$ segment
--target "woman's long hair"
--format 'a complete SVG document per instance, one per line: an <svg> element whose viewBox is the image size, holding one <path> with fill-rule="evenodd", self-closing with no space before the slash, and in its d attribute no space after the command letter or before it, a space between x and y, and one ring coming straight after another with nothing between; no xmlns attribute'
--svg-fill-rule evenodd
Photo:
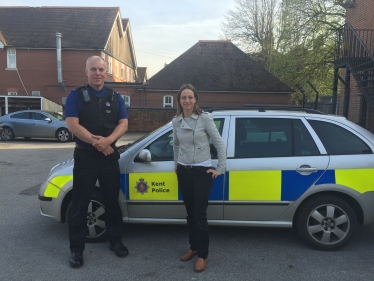
<svg viewBox="0 0 374 281"><path fill-rule="evenodd" d="M202 109L199 108L197 104L198 98L197 92L193 85L191 84L183 84L180 88L177 94L177 114L175 115L179 116L183 111L183 109L180 102L181 94L183 90L188 89L192 91L196 100L195 105L194 103L193 113L199 115L203 112Z"/></svg>

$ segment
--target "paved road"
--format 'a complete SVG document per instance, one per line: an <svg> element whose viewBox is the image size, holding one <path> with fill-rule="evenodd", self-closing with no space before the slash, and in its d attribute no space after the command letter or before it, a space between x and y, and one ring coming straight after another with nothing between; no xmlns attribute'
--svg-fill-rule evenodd
<svg viewBox="0 0 374 281"><path fill-rule="evenodd" d="M68 263L70 252L66 225L41 216L39 212L37 193L40 183L44 181L51 167L60 162L73 156L73 143L61 144L55 141L37 140L17 140L9 143L0 142L0 228L2 233L0 237L0 280L51 280L55 281L78 280L262 280L340 280L374 280L374 226L360 227L353 241L341 251L333 252L323 252L311 249L302 244L296 234L286 229L279 229L227 227L211 227L211 243L209 260L207 270L197 275L193 270L194 261L184 262L179 261L179 257L187 247L187 226L131 225L123 225L123 240L130 250L130 255L126 258L118 258L108 248L108 243L87 244L84 255L85 265L79 269L71 269ZM120 145L142 135L129 134L120 140Z"/></svg>

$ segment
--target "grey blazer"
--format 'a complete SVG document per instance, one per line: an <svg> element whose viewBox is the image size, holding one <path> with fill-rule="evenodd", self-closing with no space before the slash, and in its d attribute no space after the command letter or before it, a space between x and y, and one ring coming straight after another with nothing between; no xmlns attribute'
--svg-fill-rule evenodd
<svg viewBox="0 0 374 281"><path fill-rule="evenodd" d="M177 165L178 161L187 164L193 164L202 162L211 159L209 138L211 138L212 142L217 150L218 154L218 159L217 170L221 173L225 173L226 157L226 147L218 131L210 113L204 112L200 115L192 114L191 118L195 120L196 125L194 130L189 126L182 116L182 114L176 116L172 119L174 138L174 144L173 148L174 152L174 158L175 166Z"/></svg>

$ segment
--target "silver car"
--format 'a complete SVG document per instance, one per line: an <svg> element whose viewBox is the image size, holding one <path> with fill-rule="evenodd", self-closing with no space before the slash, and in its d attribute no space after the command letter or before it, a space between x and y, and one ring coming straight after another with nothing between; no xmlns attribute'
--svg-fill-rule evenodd
<svg viewBox="0 0 374 281"><path fill-rule="evenodd" d="M312 247L322 250L337 250L347 245L354 235L358 224L365 225L374 222L374 135L342 117L325 115L306 110L295 111L263 108L256 110L218 110L211 112L217 127L227 147L227 158L226 173L215 179L209 200L208 215L209 225L245 226L293 228L298 231L302 239ZM118 147L120 152L121 186L119 200L124 223L173 223L186 224L186 214L174 169L173 154L173 135L171 122L129 145ZM39 195L41 214L61 222L68 221L71 199L74 160L70 159L53 167L44 183L40 187ZM87 213L87 240L93 242L105 239L105 207L101 198L98 182ZM211 146L213 165L217 163L215 148Z"/></svg>
<svg viewBox="0 0 374 281"><path fill-rule="evenodd" d="M57 138L61 142L72 141L72 134L68 130L68 128L63 116L57 112L37 110L25 110L23 111L19 111L5 115L0 118L3 128L1 132L1 139L5 141L11 141L18 137L24 137L25 139L36 138Z"/></svg>

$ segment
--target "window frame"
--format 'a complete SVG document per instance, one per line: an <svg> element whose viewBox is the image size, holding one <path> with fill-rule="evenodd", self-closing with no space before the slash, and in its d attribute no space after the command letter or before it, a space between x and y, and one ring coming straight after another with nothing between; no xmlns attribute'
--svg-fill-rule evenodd
<svg viewBox="0 0 374 281"><path fill-rule="evenodd" d="M14 48L10 48L8 49L7 50L7 69L11 69L13 70L17 68L16 57L16 49ZM14 62L11 61L11 59L13 56ZM14 53L11 52L15 51L14 52Z"/></svg>
<svg viewBox="0 0 374 281"><path fill-rule="evenodd" d="M127 108L128 107L130 106L130 96L126 95L122 95L123 100L124 98L124 102ZM126 99L127 97L128 101L126 103Z"/></svg>
<svg viewBox="0 0 374 281"><path fill-rule="evenodd" d="M328 120L324 120L308 118L307 120L312 129L315 133L325 150L327 155L334 156L361 155L374 154L374 150L372 149L371 145L369 145L367 141L366 141L351 128L342 124ZM337 153L330 153L330 144L326 145L324 140L324 136L320 137L319 134L312 123L313 122L322 122L326 124L332 125L337 127L348 132L359 140L369 148L370 152L366 153L343 153L345 154Z"/></svg>
<svg viewBox="0 0 374 281"><path fill-rule="evenodd" d="M14 114L13 114L8 118L12 119L27 120L32 120L32 117L31 112L18 112ZM26 115L29 117L27 118L20 118L16 116L20 116L22 115Z"/></svg>
<svg viewBox="0 0 374 281"><path fill-rule="evenodd" d="M125 68L124 64L121 64L121 77L124 81L125 79Z"/></svg>
<svg viewBox="0 0 374 281"><path fill-rule="evenodd" d="M115 77L119 77L119 67L118 62L119 61L115 60Z"/></svg>
<svg viewBox="0 0 374 281"><path fill-rule="evenodd" d="M167 95L163 96L163 107L173 107L173 96L171 95ZM165 100L167 99L170 98L171 100L172 101L168 102ZM169 106L166 105L171 105Z"/></svg>
<svg viewBox="0 0 374 281"><path fill-rule="evenodd" d="M108 74L112 75L112 57L108 56Z"/></svg>

